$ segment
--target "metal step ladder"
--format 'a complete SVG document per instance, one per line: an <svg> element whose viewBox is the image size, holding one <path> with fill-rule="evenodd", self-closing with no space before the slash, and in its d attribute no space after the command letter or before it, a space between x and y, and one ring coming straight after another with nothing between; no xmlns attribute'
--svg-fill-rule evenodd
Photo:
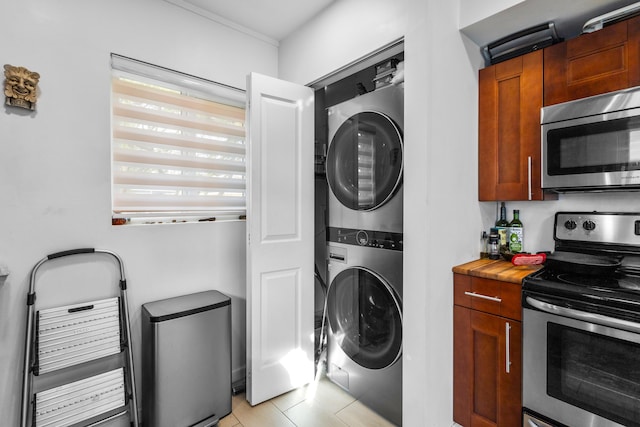
<svg viewBox="0 0 640 427"><path fill-rule="evenodd" d="M29 292L27 298L28 311L25 344L22 396L21 427L95 426L128 415L131 427L139 426L131 337L126 291L127 287L122 259L111 251L83 248L54 253L40 260L31 271ZM112 298L35 311L36 294L35 289L37 272L43 264L62 258L81 254L95 254L115 259L119 269L119 295Z"/></svg>

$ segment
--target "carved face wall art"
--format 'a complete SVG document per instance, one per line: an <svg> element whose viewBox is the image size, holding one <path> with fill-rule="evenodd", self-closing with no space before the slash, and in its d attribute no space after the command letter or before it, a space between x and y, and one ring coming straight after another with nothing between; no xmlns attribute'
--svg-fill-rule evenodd
<svg viewBox="0 0 640 427"><path fill-rule="evenodd" d="M7 64L4 65L5 75L5 88L6 104L31 110L35 110L35 106L37 99L37 86L40 76L38 73L30 71L23 67L18 67Z"/></svg>

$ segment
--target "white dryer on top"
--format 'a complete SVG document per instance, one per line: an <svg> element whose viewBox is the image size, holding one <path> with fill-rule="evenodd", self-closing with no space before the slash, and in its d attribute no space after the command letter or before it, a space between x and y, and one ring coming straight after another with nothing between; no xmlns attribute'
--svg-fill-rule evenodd
<svg viewBox="0 0 640 427"><path fill-rule="evenodd" d="M326 173L330 189L328 204L328 225L332 227L375 230L401 233L403 197L402 185L403 169L403 139L404 89L392 85L365 94L328 108L328 128L329 144L326 162Z"/></svg>

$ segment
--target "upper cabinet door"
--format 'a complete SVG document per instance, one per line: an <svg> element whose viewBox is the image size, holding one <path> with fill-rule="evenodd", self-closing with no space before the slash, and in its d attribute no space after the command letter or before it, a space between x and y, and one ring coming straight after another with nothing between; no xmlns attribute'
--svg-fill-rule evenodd
<svg viewBox="0 0 640 427"><path fill-rule="evenodd" d="M540 110L542 106L543 88L543 51L535 52L484 68L479 73L479 201L543 200L540 179L541 166L540 161Z"/></svg>
<svg viewBox="0 0 640 427"><path fill-rule="evenodd" d="M544 49L544 105L550 105L640 85L640 16L612 25L595 32L579 36L566 42L557 44Z"/></svg>

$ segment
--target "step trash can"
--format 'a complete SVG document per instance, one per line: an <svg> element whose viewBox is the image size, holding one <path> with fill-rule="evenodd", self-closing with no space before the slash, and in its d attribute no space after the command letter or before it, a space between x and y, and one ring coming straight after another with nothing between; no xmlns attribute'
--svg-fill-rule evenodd
<svg viewBox="0 0 640 427"><path fill-rule="evenodd" d="M204 427L215 426L219 420L231 412L231 303L229 297L217 291L207 291L143 304L141 318L142 336L142 424L146 427Z"/></svg>

